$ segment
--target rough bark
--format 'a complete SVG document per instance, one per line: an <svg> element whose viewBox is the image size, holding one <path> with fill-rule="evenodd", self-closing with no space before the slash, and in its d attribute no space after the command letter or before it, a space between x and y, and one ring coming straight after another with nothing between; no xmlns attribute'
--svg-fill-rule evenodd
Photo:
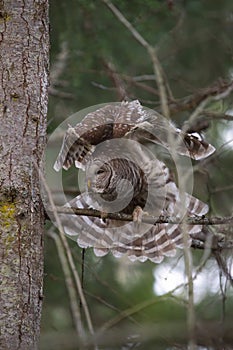
<svg viewBox="0 0 233 350"><path fill-rule="evenodd" d="M41 161L46 139L47 88L48 82L48 0L16 0L0 1L0 260L0 349L31 349L36 349L39 335L42 300L43 256L43 234L44 220L43 207L41 201L39 179L37 166L41 166Z"/></svg>

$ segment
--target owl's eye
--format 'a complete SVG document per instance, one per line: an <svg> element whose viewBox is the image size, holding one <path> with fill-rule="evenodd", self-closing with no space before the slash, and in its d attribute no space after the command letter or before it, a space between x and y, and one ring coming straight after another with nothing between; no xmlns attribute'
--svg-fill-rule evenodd
<svg viewBox="0 0 233 350"><path fill-rule="evenodd" d="M102 174L106 171L103 169L99 168L96 173L98 175Z"/></svg>

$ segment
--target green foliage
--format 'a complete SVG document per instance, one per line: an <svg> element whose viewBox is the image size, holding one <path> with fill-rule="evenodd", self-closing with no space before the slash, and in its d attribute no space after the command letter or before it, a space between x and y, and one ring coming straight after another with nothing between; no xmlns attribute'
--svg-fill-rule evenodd
<svg viewBox="0 0 233 350"><path fill-rule="evenodd" d="M232 23L229 13L232 9L232 2L224 0L219 7L218 1L193 1L177 4L170 11L165 1L146 1L142 6L140 1L116 1L116 6L123 12L126 17L145 38L150 43L157 46L159 55L176 97L182 96L192 89L201 87L213 82L220 76L226 76L232 61ZM146 52L135 40L127 30L114 16L101 1L78 1L60 2L53 0L51 4L51 22L52 44L51 58L55 58L59 51L61 42L67 41L69 49L69 59L63 78L70 82L66 89L73 93L75 98L74 109L89 105L116 99L116 95L111 91L98 89L93 85L93 81L109 88L112 84L106 73L104 62L112 61L118 72L132 76L152 73L152 68Z"/></svg>

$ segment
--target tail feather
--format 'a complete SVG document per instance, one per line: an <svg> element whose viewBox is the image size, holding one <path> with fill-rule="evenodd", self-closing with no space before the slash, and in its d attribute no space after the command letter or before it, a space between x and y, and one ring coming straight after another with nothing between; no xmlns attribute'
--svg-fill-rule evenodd
<svg viewBox="0 0 233 350"><path fill-rule="evenodd" d="M98 256L103 256L111 252L116 257L120 257L125 254L129 259L133 261L137 260L142 262L148 260L159 264L165 256L174 256L176 252L177 247L184 248L183 233L184 227L178 224L160 224L148 226L148 230L135 238L134 231L134 222L123 222L122 226L114 227L113 220L107 219L104 221L99 218L83 216L59 214L66 234L77 240L78 245L84 248L90 247L94 247L94 253ZM191 205L189 215L204 213L208 210L208 206L188 194L188 200ZM82 208L89 208L91 203L88 194L84 193L71 201L67 206ZM188 245L191 245L191 235L202 231L202 225L188 225Z"/></svg>

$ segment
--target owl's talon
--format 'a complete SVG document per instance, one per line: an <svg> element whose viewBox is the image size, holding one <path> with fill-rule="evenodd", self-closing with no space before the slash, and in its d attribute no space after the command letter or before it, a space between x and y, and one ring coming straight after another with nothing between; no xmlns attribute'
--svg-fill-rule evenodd
<svg viewBox="0 0 233 350"><path fill-rule="evenodd" d="M144 213L141 207L140 206L136 206L134 210L132 216L133 214L133 222L138 223L136 224L141 224L143 215Z"/></svg>
<svg viewBox="0 0 233 350"><path fill-rule="evenodd" d="M108 216L108 213L106 212L102 212L101 211L100 216L101 219L104 223L107 218Z"/></svg>
<svg viewBox="0 0 233 350"><path fill-rule="evenodd" d="M148 215L150 215L147 212L143 211L143 210L140 206L136 206L134 210L132 215L133 217L134 233L139 235L140 236L142 232L141 233L142 227L142 220L143 216Z"/></svg>

